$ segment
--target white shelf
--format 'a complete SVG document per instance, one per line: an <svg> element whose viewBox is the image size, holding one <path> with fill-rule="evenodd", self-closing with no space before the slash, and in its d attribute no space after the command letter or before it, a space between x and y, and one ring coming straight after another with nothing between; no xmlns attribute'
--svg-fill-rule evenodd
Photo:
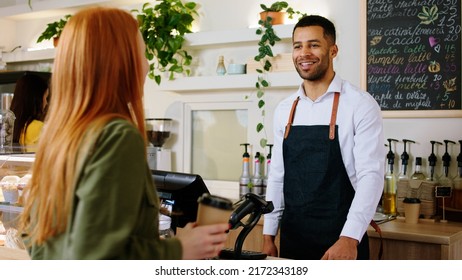
<svg viewBox="0 0 462 280"><path fill-rule="evenodd" d="M55 49L43 49L45 50L27 51L17 51L10 53L4 53L3 56L3 60L7 63L24 62L29 61L50 60L54 59L55 55Z"/></svg>
<svg viewBox="0 0 462 280"><path fill-rule="evenodd" d="M191 33L185 35L186 41L185 48L197 48L233 44L239 44L257 42L260 38L255 33L257 28L250 28L248 29L241 29L221 31L214 31ZM16 51L12 53L3 53L3 60L7 63L24 62L29 61L50 60L55 58L55 49L44 49L46 50L28 51ZM292 35L293 24L287 25L278 25L274 26L276 34L282 39L290 39Z"/></svg>
<svg viewBox="0 0 462 280"><path fill-rule="evenodd" d="M195 92L211 90L228 90L232 89L239 90L255 89L255 84L257 80L257 74L244 74L240 75L210 76L188 77L181 77L171 81L169 80L163 80L160 86L155 87L161 91L186 92ZM294 71L290 71L286 72L279 72L269 73L267 78L270 83L271 88L298 88L301 82L299 75Z"/></svg>
<svg viewBox="0 0 462 280"><path fill-rule="evenodd" d="M20 162L21 163L30 163L34 162L35 158L35 154L13 154L9 155L7 154L4 154L0 155L0 163L7 162L12 163L16 162L16 163Z"/></svg>
<svg viewBox="0 0 462 280"><path fill-rule="evenodd" d="M0 205L0 212L11 213L22 213L23 211L23 207L19 206L10 205L6 204L3 204L4 202L1 204Z"/></svg>
<svg viewBox="0 0 462 280"><path fill-rule="evenodd" d="M53 16L57 14L56 10L63 9L78 9L86 6L99 5L131 5L146 2L145 0L71 0L32 0L32 10L29 6L27 0L16 0L16 4L7 6L0 7L0 17L7 17L16 20L30 19L38 17L42 17Z"/></svg>
<svg viewBox="0 0 462 280"><path fill-rule="evenodd" d="M192 48L205 47L209 46L239 43L245 43L256 42L260 40L260 36L256 35L257 28L250 28L246 29L227 30L221 31L208 31L185 34L186 44L185 43L186 48ZM276 25L273 27L275 31L276 35L282 39L290 39L292 36L292 31L294 27L294 24L289 24L287 25Z"/></svg>

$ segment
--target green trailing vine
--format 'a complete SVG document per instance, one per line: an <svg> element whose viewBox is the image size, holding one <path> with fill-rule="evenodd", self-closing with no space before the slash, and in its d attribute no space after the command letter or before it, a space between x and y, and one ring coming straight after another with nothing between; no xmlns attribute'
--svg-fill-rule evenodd
<svg viewBox="0 0 462 280"><path fill-rule="evenodd" d="M257 123L256 129L257 133L264 133L259 142L260 146L264 149L267 145L267 133L264 124L266 112L265 111L265 91L270 87L270 83L267 79L268 74L272 68L272 64L270 60L274 55L272 49L277 42L282 40L276 33L273 27L272 19L269 15L266 19L260 19L258 23L260 28L257 28L256 33L261 38L258 42L258 53L254 58L255 61L260 62L261 67L257 68L258 77L255 86L256 87L257 105L261 115L261 121ZM294 15L299 15L300 18L306 15L306 14L289 7L288 3L284 1L278 1L269 6L262 4L260 6L264 12L286 12L291 20Z"/></svg>

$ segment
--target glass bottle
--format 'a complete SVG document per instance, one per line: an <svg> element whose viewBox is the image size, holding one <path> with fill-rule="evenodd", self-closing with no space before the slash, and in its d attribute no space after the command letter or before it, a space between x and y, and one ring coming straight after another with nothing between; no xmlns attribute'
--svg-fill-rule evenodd
<svg viewBox="0 0 462 280"><path fill-rule="evenodd" d="M458 156L457 157L458 166L457 171L457 176L454 180L453 201L454 201L453 206L456 209L462 210L462 140L459 140L460 148L460 152Z"/></svg>
<svg viewBox="0 0 462 280"><path fill-rule="evenodd" d="M462 210L462 161L458 161L458 174L456 178L454 180L453 199L453 208L460 210Z"/></svg>
<svg viewBox="0 0 462 280"><path fill-rule="evenodd" d="M223 56L219 56L218 63L216 71L217 75L222 76L226 74L226 69L224 63L224 58Z"/></svg>
<svg viewBox="0 0 462 280"><path fill-rule="evenodd" d="M171 217L161 214L159 216L159 234L161 238L170 238L174 236L174 232L172 228L171 227Z"/></svg>
<svg viewBox="0 0 462 280"><path fill-rule="evenodd" d="M6 107L4 107L4 103L3 101L1 106L5 108L0 108L0 152L3 153L10 153L12 152L13 140L13 135L15 119L16 119L15 114Z"/></svg>
<svg viewBox="0 0 462 280"><path fill-rule="evenodd" d="M390 168L390 163L387 168L387 171L385 175L385 181L384 190L382 198L382 204L383 212L384 214L393 216L396 215L396 210L397 212L396 205L396 178L393 172L392 168Z"/></svg>
<svg viewBox="0 0 462 280"><path fill-rule="evenodd" d="M442 157L443 164L443 168L442 173L443 174L439 180L439 184L438 185L442 187L450 187L450 191L451 195L452 193L454 186L454 182L452 176L450 176L449 171L450 164L451 160L451 156L448 152L448 144L450 143L454 144L456 143L450 140L444 140L445 144L445 152ZM450 195L447 201L446 207L452 207L452 201L453 201Z"/></svg>
<svg viewBox="0 0 462 280"><path fill-rule="evenodd" d="M389 143L389 151L387 155L388 162L384 183L384 189L382 197L382 202L383 214L391 216L396 216L397 210L396 206L397 202L397 180L395 175L393 171L395 155L392 150L392 142L398 142L398 140L389 138L391 139L387 139Z"/></svg>
<svg viewBox="0 0 462 280"><path fill-rule="evenodd" d="M416 157L415 164L415 168L414 172L411 177L411 180L425 180L426 178L426 177L422 171L422 158L420 157Z"/></svg>
<svg viewBox="0 0 462 280"><path fill-rule="evenodd" d="M2 50L0 47L0 71L8 70L7 69L7 65L2 59Z"/></svg>

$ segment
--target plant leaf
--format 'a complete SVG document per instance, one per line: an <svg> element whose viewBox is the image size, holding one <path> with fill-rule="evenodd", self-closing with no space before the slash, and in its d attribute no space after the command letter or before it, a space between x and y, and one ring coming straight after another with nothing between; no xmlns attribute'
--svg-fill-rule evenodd
<svg viewBox="0 0 462 280"><path fill-rule="evenodd" d="M267 146L267 139L265 138L261 138L260 141L260 145L263 149L264 148Z"/></svg>
<svg viewBox="0 0 462 280"><path fill-rule="evenodd" d="M256 129L257 133L258 133L263 130L264 126L262 123L258 123Z"/></svg>
<svg viewBox="0 0 462 280"><path fill-rule="evenodd" d="M260 99L258 103L258 107L260 110L263 106L264 108L265 102L265 101Z"/></svg>

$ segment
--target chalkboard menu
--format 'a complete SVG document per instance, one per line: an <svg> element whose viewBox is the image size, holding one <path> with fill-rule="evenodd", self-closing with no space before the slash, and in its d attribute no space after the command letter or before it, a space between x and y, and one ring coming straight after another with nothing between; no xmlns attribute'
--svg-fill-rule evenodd
<svg viewBox="0 0 462 280"><path fill-rule="evenodd" d="M461 110L461 0L367 0L367 71L367 91L373 95L383 111L392 110Z"/></svg>

